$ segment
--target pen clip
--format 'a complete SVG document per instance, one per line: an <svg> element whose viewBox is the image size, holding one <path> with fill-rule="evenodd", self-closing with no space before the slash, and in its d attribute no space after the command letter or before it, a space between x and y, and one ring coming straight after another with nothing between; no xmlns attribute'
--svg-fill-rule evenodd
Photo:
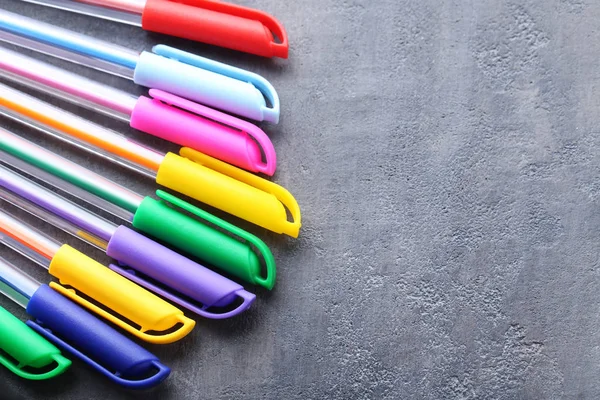
<svg viewBox="0 0 600 400"><path fill-rule="evenodd" d="M277 163L275 150L271 141L264 131L255 125L251 123L202 105L157 89L151 89L148 94L155 100L191 113L196 115L230 127L240 131L250 136L258 143L264 154L265 162L254 165L257 171L271 176L275 173Z"/></svg>
<svg viewBox="0 0 600 400"><path fill-rule="evenodd" d="M45 328L38 322L28 321L27 325L41 335L51 342L77 357L114 382L125 387L132 389L143 389L154 386L164 380L170 374L170 369L158 361L152 361L153 366L157 369L157 373L143 380L129 380L121 378L118 372L114 373L108 370L84 354L55 335L49 330Z"/></svg>
<svg viewBox="0 0 600 400"><path fill-rule="evenodd" d="M151 335L146 333L148 329L142 326L138 330L125 321L110 313L102 308L78 295L75 289L70 288L66 288L56 282L52 282L48 285L53 289L74 302L91 311L131 334L147 342L157 344L166 344L174 342L186 336L195 326L195 321L188 319L182 314L176 316L177 320L182 324L181 328L164 335Z"/></svg>
<svg viewBox="0 0 600 400"><path fill-rule="evenodd" d="M280 104L279 97L275 89L266 79L259 75L246 70L215 61L207 58L164 45L157 45L152 48L152 52L158 55L165 57L219 74L251 84L259 90L262 94L271 104L271 108L266 107L262 110L264 114L264 120L270 121L276 124L279 120L280 110Z"/></svg>
<svg viewBox="0 0 600 400"><path fill-rule="evenodd" d="M23 370L24 365L16 365L3 355L0 354L0 364L4 366L16 375L22 378L30 380L46 380L58 376L71 366L71 361L60 354L55 354L51 356L52 360L56 362L56 367L49 371L39 374L30 373Z"/></svg>
<svg viewBox="0 0 600 400"><path fill-rule="evenodd" d="M234 309L224 313L214 313L207 310L211 307L204 306L200 306L184 299L165 289L154 284L141 276L144 275L132 269L122 266L111 264L109 268L139 285L203 317L211 319L224 319L233 317L249 309L257 296L242 289L234 294L244 301Z"/></svg>
<svg viewBox="0 0 600 400"><path fill-rule="evenodd" d="M256 250L263 260L265 264L266 272L266 276L255 276L255 283L272 290L276 280L276 268L274 256L266 244L256 236L226 221L203 210L179 198L161 190L157 190L156 195L164 202L170 204L187 212L243 240L251 244L251 248Z"/></svg>

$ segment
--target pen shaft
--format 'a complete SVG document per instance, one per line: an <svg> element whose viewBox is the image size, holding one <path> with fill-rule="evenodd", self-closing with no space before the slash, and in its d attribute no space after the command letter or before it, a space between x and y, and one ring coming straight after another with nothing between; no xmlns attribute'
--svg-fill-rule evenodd
<svg viewBox="0 0 600 400"><path fill-rule="evenodd" d="M88 56L76 53L57 47L16 35L9 32L0 30L0 41L9 44L13 44L23 48L31 50L54 57L111 74L127 79L132 80L134 75L133 70L119 65Z"/></svg>
<svg viewBox="0 0 600 400"><path fill-rule="evenodd" d="M62 245L39 231L32 228L21 222L13 216L0 209L0 237L0 241L4 244L34 261L46 267L49 265L49 260L51 260ZM16 247L10 242L10 237L21 245ZM35 256L34 253L43 256L44 261L40 262L40 257Z"/></svg>
<svg viewBox="0 0 600 400"><path fill-rule="evenodd" d="M15 145L10 149L5 148L2 136L4 132L0 127L0 148L18 154L22 159L0 150L0 161L16 169L29 176L34 177L64 192L126 221L131 223L134 213L142 202L142 197L111 181L61 157L49 151L47 159L32 158L28 153L18 150L14 152ZM10 134L16 141L23 140L30 146L40 148L15 135ZM99 197L96 193L104 195L112 201ZM78 169L83 169L84 174L78 174ZM57 162L53 163L54 156L58 158ZM131 207L131 211L123 207ZM72 179L67 181L60 178ZM23 160L29 160L31 164ZM81 186L76 186L74 182Z"/></svg>
<svg viewBox="0 0 600 400"><path fill-rule="evenodd" d="M27 2L37 4L90 16L140 27L142 25L141 16L146 3L145 0L140 1L136 0L111 0L109 5L102 7L99 1L87 1L83 2L67 0L22 0Z"/></svg>
<svg viewBox="0 0 600 400"><path fill-rule="evenodd" d="M78 2L97 6L109 8L142 15L146 2L145 0L79 0ZM77 2L76 0L71 2Z"/></svg>
<svg viewBox="0 0 600 400"><path fill-rule="evenodd" d="M34 203L23 198L3 188L0 188L0 198L10 204L25 211L49 224L54 226L71 235L105 252L108 244L107 241L89 232L82 229L62 216L56 215Z"/></svg>
<svg viewBox="0 0 600 400"><path fill-rule="evenodd" d="M79 75L7 49L0 46L0 76L23 85L27 86L81 106L97 111L115 118L129 122L131 114L138 98L125 92L91 80Z"/></svg>
<svg viewBox="0 0 600 400"><path fill-rule="evenodd" d="M120 164L143 174L154 178L157 170L164 159L164 155L130 140L124 136L65 111L4 85L0 84L0 113L20 122L35 128L44 133L54 136L111 161Z"/></svg>
<svg viewBox="0 0 600 400"><path fill-rule="evenodd" d="M32 207L27 203L32 203L40 208L50 212L50 218L58 216L60 220L66 220L76 225L82 229L107 242L108 242L117 229L118 226L94 214L29 180L24 178L10 170L0 165L0 196L4 198L16 206L41 217L44 220L47 214L39 211L29 211ZM17 198L1 193L2 188L17 195Z"/></svg>
<svg viewBox="0 0 600 400"><path fill-rule="evenodd" d="M0 104L0 115L1 115L35 129L39 132L46 134L111 162L122 166L141 174L154 179L156 175L153 170L131 161L87 142L76 137L71 136L63 131L50 126L30 117L22 115L17 111L6 107ZM2 102L0 98L0 103Z"/></svg>
<svg viewBox="0 0 600 400"><path fill-rule="evenodd" d="M95 58L107 62L125 67L131 70L135 69L139 58L139 53L121 46L116 45L49 24L6 11L0 9L0 30L34 41L39 42L74 53L82 54L86 56ZM93 68L98 68L94 65L87 65ZM19 45L19 43L13 43Z"/></svg>
<svg viewBox="0 0 600 400"><path fill-rule="evenodd" d="M4 233L0 229L0 243L25 257L26 258L40 266L46 269L49 269L50 261L46 256L38 252L32 248L25 244Z"/></svg>
<svg viewBox="0 0 600 400"><path fill-rule="evenodd" d="M0 256L0 292L14 301L23 307L26 308L28 301L42 284Z"/></svg>

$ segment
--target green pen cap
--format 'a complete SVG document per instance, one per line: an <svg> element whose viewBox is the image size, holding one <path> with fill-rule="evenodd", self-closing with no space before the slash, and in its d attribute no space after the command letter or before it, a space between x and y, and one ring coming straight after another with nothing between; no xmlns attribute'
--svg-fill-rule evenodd
<svg viewBox="0 0 600 400"><path fill-rule="evenodd" d="M0 363L18 376L31 380L44 380L52 378L62 374L70 367L71 361L61 355L60 350L36 333L30 328L2 307L0 307L0 348L2 351L0 354ZM38 374L34 372L35 368L45 371ZM47 369L52 365L56 366L49 371Z"/></svg>
<svg viewBox="0 0 600 400"><path fill-rule="evenodd" d="M161 201L146 196L135 213L132 223L135 228L172 245L232 275L251 283L263 286L268 289L272 289L275 283L276 275L274 258L266 244L255 236L223 220L161 190L155 192ZM195 215L198 219L193 218L184 214L169 204ZM266 273L262 272L261 257L264 261ZM222 230L214 229L214 225ZM222 231L230 232L230 236Z"/></svg>

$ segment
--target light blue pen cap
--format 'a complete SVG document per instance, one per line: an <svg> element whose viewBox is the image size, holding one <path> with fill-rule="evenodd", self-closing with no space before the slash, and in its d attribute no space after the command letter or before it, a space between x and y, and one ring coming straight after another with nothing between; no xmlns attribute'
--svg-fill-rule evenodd
<svg viewBox="0 0 600 400"><path fill-rule="evenodd" d="M153 48L153 52L142 52L134 72L134 82L140 85L161 90L231 113L257 121L266 121L278 124L280 111L279 97L271 84L264 78L257 74L221 63L164 45L158 45Z"/></svg>

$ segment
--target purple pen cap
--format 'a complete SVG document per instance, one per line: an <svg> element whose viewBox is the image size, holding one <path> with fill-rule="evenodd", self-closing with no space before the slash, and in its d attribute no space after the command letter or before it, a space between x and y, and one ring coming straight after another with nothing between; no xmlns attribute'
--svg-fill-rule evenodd
<svg viewBox="0 0 600 400"><path fill-rule="evenodd" d="M110 268L133 281L178 304L204 317L214 319L222 319L232 317L248 309L257 297L250 293L237 283L126 227L121 225L115 232L110 240L106 251L108 256L119 261L119 265L111 265ZM232 307L239 302L235 308L221 312L217 308ZM162 287L145 278L146 277L160 283ZM168 291L164 286L174 290Z"/></svg>

